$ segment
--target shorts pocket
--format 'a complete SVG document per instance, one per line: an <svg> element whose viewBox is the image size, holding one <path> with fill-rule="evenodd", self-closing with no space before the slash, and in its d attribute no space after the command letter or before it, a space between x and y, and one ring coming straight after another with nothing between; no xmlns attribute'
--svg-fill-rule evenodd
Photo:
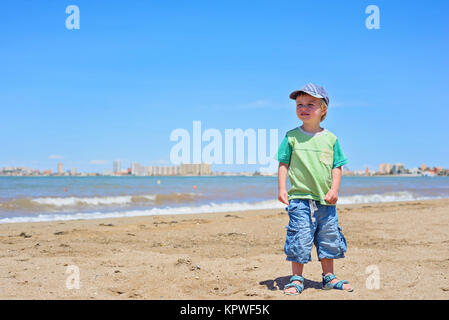
<svg viewBox="0 0 449 320"><path fill-rule="evenodd" d="M293 199L289 201L289 204L287 208L287 211L292 212L290 211L294 211L299 205L300 203L301 202L297 200L299 199Z"/></svg>
<svg viewBox="0 0 449 320"><path fill-rule="evenodd" d="M284 251L287 256L294 256L294 257L298 256L300 252L299 247L298 230L294 230L287 226L287 233L286 240L284 246Z"/></svg>
<svg viewBox="0 0 449 320"><path fill-rule="evenodd" d="M285 243L284 248L284 252L288 258L293 259L297 262L301 263L305 263L310 260L310 252L312 249L313 241L312 237L308 233L301 229L301 230L287 226L287 234Z"/></svg>
<svg viewBox="0 0 449 320"><path fill-rule="evenodd" d="M342 230L340 226L338 226L338 230L340 237L340 248L342 252L343 253L347 251L347 243L345 238L342 232Z"/></svg>

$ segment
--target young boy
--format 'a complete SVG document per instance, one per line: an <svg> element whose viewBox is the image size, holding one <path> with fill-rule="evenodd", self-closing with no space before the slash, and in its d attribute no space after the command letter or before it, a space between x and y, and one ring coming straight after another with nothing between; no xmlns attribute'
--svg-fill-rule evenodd
<svg viewBox="0 0 449 320"><path fill-rule="evenodd" d="M293 275L284 289L285 294L300 294L303 290L304 279L302 276L304 264L311 260L312 243L316 246L318 258L322 266L322 277L323 289L337 289L349 291L354 291L347 281L343 280L339 281L334 274L333 267L333 259L343 258L346 251L346 241L338 224L338 219L336 207L342 172L341 167L348 162L341 148L336 136L327 130L320 127L320 123L326 117L329 100L328 94L323 87L310 83L300 89L290 94L290 98L296 101L296 116L303 122L301 126L288 131L279 148L277 156L279 163L278 178L279 200L288 206L289 221L284 251L287 256L286 260L291 261ZM286 186L287 172L292 186L287 193Z"/></svg>

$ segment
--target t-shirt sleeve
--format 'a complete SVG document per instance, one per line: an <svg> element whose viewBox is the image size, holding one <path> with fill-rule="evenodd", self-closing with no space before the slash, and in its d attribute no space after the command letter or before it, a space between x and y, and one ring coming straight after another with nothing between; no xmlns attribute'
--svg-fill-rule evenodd
<svg viewBox="0 0 449 320"><path fill-rule="evenodd" d="M334 156L333 157L333 167L331 168L335 168L340 167L347 164L348 162L347 158L346 158L340 145L338 139L337 139L335 143L333 148L333 152Z"/></svg>
<svg viewBox="0 0 449 320"><path fill-rule="evenodd" d="M289 164L290 162L291 155L292 151L290 144L289 145L287 134L282 141L275 156L275 160L276 160L283 163Z"/></svg>

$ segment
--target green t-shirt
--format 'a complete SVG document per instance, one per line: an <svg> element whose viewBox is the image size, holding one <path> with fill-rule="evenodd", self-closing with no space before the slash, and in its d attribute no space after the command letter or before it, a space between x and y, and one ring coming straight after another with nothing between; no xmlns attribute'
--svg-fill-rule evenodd
<svg viewBox="0 0 449 320"><path fill-rule="evenodd" d="M302 128L298 127L288 131L280 145L277 153L275 159L280 162L289 164L288 174L290 179L291 187L288 192L288 200L295 199L311 199L319 201L323 205L332 205L324 201L324 197L330 189L332 184L332 169L349 163L343 152L336 136L326 129L320 132L314 134L304 131Z"/></svg>

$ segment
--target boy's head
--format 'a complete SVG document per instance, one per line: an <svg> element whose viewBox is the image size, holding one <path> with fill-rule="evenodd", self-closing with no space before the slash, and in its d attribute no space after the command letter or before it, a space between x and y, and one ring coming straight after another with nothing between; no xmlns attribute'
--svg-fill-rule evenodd
<svg viewBox="0 0 449 320"><path fill-rule="evenodd" d="M320 122L324 120L327 114L327 109L329 102L329 98L327 92L323 87L310 83L305 86L299 90L295 91L290 94L290 98L296 101L296 109L298 118L304 122L313 118L320 117Z"/></svg>

